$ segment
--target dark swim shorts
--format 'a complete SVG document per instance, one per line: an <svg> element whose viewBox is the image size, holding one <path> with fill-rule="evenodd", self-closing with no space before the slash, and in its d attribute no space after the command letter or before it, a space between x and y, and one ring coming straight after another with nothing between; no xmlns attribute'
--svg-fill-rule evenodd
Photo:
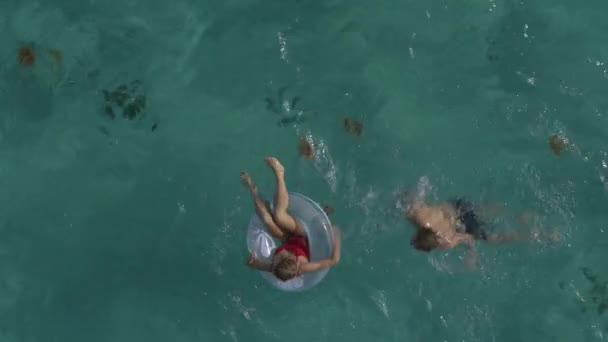
<svg viewBox="0 0 608 342"><path fill-rule="evenodd" d="M465 226L465 232L471 235L478 240L487 240L487 235L486 231L484 227L485 225L479 218L475 212L472 203L468 201L463 198L458 198L449 201L456 209L459 221Z"/></svg>

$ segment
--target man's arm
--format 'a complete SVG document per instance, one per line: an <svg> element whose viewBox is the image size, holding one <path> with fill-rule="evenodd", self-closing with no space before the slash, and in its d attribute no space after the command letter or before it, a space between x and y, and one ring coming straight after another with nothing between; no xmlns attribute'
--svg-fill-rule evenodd
<svg viewBox="0 0 608 342"><path fill-rule="evenodd" d="M459 233L456 238L456 240L453 245L454 246L461 244L465 244L467 249L465 257L465 262L468 267L472 269L474 268L477 260L477 255L474 244L475 240L470 234L464 233Z"/></svg>
<svg viewBox="0 0 608 342"><path fill-rule="evenodd" d="M538 231L527 232L523 232L511 231L512 232L494 233L488 235L488 241L493 242L509 242L529 240L546 240L556 242L561 240L561 234L556 231L550 233Z"/></svg>
<svg viewBox="0 0 608 342"><path fill-rule="evenodd" d="M422 176L419 180L416 187L416 192L410 195L410 199L407 204L411 203L413 205L424 205L426 197L428 193L431 188L430 182L427 176Z"/></svg>
<svg viewBox="0 0 608 342"><path fill-rule="evenodd" d="M341 255L341 236L340 232L338 228L334 226L333 228L334 232L334 241L332 254L329 258L316 262L309 262L301 266L300 271L302 273L312 272L333 266L339 263Z"/></svg>

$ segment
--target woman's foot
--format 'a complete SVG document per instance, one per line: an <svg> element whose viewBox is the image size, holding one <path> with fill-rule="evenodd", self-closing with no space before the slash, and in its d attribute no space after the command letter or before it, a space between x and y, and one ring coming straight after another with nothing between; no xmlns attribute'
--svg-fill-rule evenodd
<svg viewBox="0 0 608 342"><path fill-rule="evenodd" d="M284 173L284 168L277 158L271 157L266 157L265 160L266 162L275 173L276 174L280 174Z"/></svg>
<svg viewBox="0 0 608 342"><path fill-rule="evenodd" d="M253 196L257 195L257 188L253 182L250 176L245 172L241 172L240 177L244 185L246 185L246 186Z"/></svg>

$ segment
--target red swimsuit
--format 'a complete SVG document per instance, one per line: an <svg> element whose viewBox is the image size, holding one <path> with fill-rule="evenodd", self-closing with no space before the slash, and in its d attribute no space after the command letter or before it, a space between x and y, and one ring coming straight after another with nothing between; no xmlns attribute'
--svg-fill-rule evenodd
<svg viewBox="0 0 608 342"><path fill-rule="evenodd" d="M287 250L291 252L297 257L301 256L305 256L310 261L310 253L308 239L307 237L295 235L292 235L279 247L275 251L275 255L284 250Z"/></svg>

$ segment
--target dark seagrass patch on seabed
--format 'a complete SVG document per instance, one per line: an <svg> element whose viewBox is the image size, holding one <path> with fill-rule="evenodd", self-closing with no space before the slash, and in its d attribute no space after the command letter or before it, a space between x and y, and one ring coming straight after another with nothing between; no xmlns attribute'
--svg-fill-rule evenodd
<svg viewBox="0 0 608 342"><path fill-rule="evenodd" d="M104 98L104 108L103 115L112 120L114 120L117 116L117 112L119 112L123 118L130 120L140 119L143 118L145 112L147 101L146 95L143 93L142 82L138 80L136 80L126 84L121 84L111 90L102 89L102 93Z"/></svg>
<svg viewBox="0 0 608 342"><path fill-rule="evenodd" d="M568 149L568 140L564 137L561 136L557 134L553 134L549 139L548 142L551 149L555 155L561 155L561 153Z"/></svg>
<svg viewBox="0 0 608 342"><path fill-rule="evenodd" d="M326 204L322 204L322 207L325 212L328 216L334 213L335 212L335 208L331 206Z"/></svg>
<svg viewBox="0 0 608 342"><path fill-rule="evenodd" d="M591 288L589 292L589 295L591 299L591 303L594 307L598 315L603 315L608 308L608 282L606 279L602 279L592 272L593 271L586 267L582 267L581 270L586 279L591 283Z"/></svg>
<svg viewBox="0 0 608 342"><path fill-rule="evenodd" d="M299 154L306 159L310 160L314 159L315 153L315 148L314 143L312 140L305 137L301 137L299 140L297 147Z"/></svg>
<svg viewBox="0 0 608 342"><path fill-rule="evenodd" d="M300 124L308 121L311 117L317 114L311 110L303 108L301 110L299 103L301 102L301 98L297 95L289 99L285 99L285 93L288 87L284 86L278 89L276 96L272 97L265 97L266 108L268 111L278 116L277 124L279 127L283 127Z"/></svg>
<svg viewBox="0 0 608 342"><path fill-rule="evenodd" d="M591 287L590 289L582 293L575 289L571 283L570 285L575 291L576 296L580 311L584 313L590 312L602 316L608 309L608 280L599 276L588 267L581 267L580 269L585 279L590 283ZM568 288L566 281L561 281L557 283L560 289L565 290Z"/></svg>
<svg viewBox="0 0 608 342"><path fill-rule="evenodd" d="M139 122L145 118L148 102L146 95L143 88L143 82L139 80L135 80L130 82L120 84L112 89L102 89L101 93L103 97L103 107L101 113L103 117L111 121L121 118L130 121L135 121ZM110 132L108 128L104 126L100 126L100 131L104 136L109 136ZM157 130L158 126L158 122L154 121L149 129L153 132Z"/></svg>
<svg viewBox="0 0 608 342"><path fill-rule="evenodd" d="M354 135L358 137L362 135L363 131L363 125L360 121L350 118L344 118L342 122L344 130L348 133Z"/></svg>

